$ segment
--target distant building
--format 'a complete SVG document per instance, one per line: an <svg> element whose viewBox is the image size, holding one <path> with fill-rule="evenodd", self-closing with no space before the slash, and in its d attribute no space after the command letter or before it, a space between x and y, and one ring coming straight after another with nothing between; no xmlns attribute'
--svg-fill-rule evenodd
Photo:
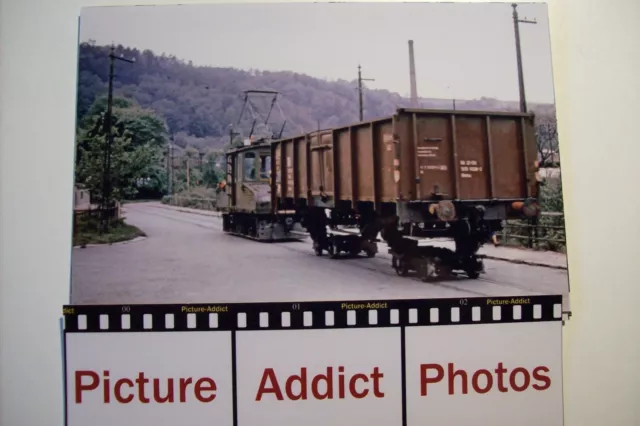
<svg viewBox="0 0 640 426"><path fill-rule="evenodd" d="M89 190L85 188L81 185L74 185L74 213L80 214L94 210L99 210L100 206L97 204L92 204ZM120 203L116 203L117 210L116 215L117 219L122 217L122 212Z"/></svg>
<svg viewBox="0 0 640 426"><path fill-rule="evenodd" d="M91 201L90 197L90 193L88 189L86 189L79 185L74 185L74 210L79 211L92 209Z"/></svg>
<svg viewBox="0 0 640 426"><path fill-rule="evenodd" d="M542 179L550 181L557 181L561 180L561 169L559 168L542 168L540 169L539 170L539 174Z"/></svg>

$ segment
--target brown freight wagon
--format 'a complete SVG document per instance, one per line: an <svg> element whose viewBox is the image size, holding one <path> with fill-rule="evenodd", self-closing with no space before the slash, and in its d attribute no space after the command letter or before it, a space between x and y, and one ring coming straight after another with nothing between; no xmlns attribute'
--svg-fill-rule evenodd
<svg viewBox="0 0 640 426"><path fill-rule="evenodd" d="M392 265L400 276L416 269L424 279L438 278L454 270L463 270L471 277L477 277L483 268L476 251L502 228L502 220L538 215L537 154L533 115L516 113L405 109L398 109L394 115L380 119L273 141L261 140L227 153L227 179L218 196L218 206L223 212L223 231L266 241L288 239L297 226L302 226L310 234L316 254L321 255L326 250L332 258L343 252L356 255L363 251L369 256L376 255L378 234L386 241L393 256ZM419 244L419 238L446 237L454 240L456 247L454 251ZM359 233L348 232L347 226L358 226Z"/></svg>
<svg viewBox="0 0 640 426"><path fill-rule="evenodd" d="M394 266L401 275L414 268L413 258L430 258L436 253L436 264L448 255L452 260L448 263L463 269L473 277L481 266L475 255L479 247L501 228L501 221L508 218L537 215L538 211L535 201L538 195L536 139L533 114L499 112L398 109L393 116L276 141L271 144L272 162L271 195L275 213L306 212L304 223L313 238L316 251L320 256L324 248L334 257L338 251L375 253L375 239L380 230L394 253ZM452 237L456 242L455 254L419 250L412 237ZM337 231L332 234L325 231L327 224L330 228L341 225L359 225L361 232L358 240ZM324 214L327 208L330 212L329 218Z"/></svg>
<svg viewBox="0 0 640 426"><path fill-rule="evenodd" d="M431 202L435 200L449 200L460 202L486 203L523 201L537 196L536 163L537 158L536 139L532 115L515 113L399 109L394 116L277 141L272 144L274 182L273 201L285 208L296 204L313 205L333 208L346 203L357 209L359 203L372 203L374 211L381 212L385 203L408 202Z"/></svg>

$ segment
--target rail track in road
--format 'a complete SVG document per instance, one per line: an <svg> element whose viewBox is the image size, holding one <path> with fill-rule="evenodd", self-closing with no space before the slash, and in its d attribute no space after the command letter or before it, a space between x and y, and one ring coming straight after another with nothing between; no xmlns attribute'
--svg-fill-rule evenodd
<svg viewBox="0 0 640 426"><path fill-rule="evenodd" d="M147 238L134 244L90 247L73 251L72 283L74 303L118 303L126 299L130 303L198 303L204 300L229 302L346 299L440 298L445 297L501 297L568 293L567 271L489 259L485 260L486 273L473 280L463 275L437 282L426 283L414 276L399 277L391 265L391 255L386 252L386 244L380 242L378 255L372 259L367 257L330 259L327 255L317 257L309 240L302 235L300 241L262 244L223 233L220 219L206 214L195 214L149 203L125 206L125 221L147 232Z"/></svg>

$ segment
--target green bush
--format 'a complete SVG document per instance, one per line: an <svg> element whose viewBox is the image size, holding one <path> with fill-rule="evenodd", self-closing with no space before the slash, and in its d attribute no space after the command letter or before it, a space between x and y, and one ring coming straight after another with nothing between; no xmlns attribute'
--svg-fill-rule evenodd
<svg viewBox="0 0 640 426"><path fill-rule="evenodd" d="M196 187L189 190L182 191L172 196L166 196L167 200L166 203L163 198L163 203L181 207L205 210L209 210L210 211L215 210L216 190L214 189L202 187Z"/></svg>
<svg viewBox="0 0 640 426"><path fill-rule="evenodd" d="M138 228L128 224L121 218L109 220L109 231L103 234L100 230L100 219L98 215L84 215L76 218L73 231L73 246L84 246L88 244L110 244L118 242L131 240L137 237L146 236L144 232Z"/></svg>
<svg viewBox="0 0 640 426"><path fill-rule="evenodd" d="M563 211L564 207L561 181L547 180L540 186L540 197L539 202L541 207L541 211L545 213L561 213L556 215L542 215L538 218L537 225L537 237L545 240L532 240L534 249L546 250L558 252L566 252L566 235L564 227L565 225ZM528 220L517 220L508 222L505 228L507 235L506 241L502 240L503 244L524 247L528 247L529 240L528 237L536 237L534 229L527 227L535 224L535 222Z"/></svg>

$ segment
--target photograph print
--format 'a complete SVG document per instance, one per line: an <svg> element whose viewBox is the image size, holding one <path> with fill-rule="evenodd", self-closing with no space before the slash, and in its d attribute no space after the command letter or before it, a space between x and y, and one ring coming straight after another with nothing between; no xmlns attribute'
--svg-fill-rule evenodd
<svg viewBox="0 0 640 426"><path fill-rule="evenodd" d="M71 285L70 304L159 304L413 299L562 295L567 312L569 286L561 172L547 6L541 3L312 3L94 7L82 9L79 30Z"/></svg>

